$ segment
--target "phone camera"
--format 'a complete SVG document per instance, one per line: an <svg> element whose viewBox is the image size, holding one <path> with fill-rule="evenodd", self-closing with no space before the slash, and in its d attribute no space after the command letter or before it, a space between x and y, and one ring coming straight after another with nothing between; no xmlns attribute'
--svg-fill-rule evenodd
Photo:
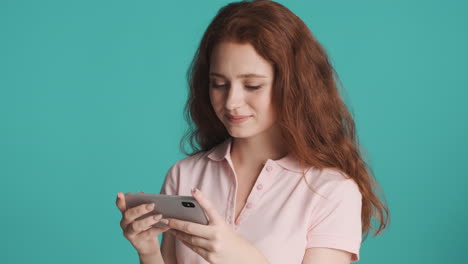
<svg viewBox="0 0 468 264"><path fill-rule="evenodd" d="M188 207L193 208L196 206L191 202L182 202L182 204L184 207Z"/></svg>

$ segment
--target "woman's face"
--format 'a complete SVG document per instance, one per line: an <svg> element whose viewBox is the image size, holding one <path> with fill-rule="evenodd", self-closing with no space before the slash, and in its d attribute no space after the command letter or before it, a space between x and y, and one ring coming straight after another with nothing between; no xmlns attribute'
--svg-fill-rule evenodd
<svg viewBox="0 0 468 264"><path fill-rule="evenodd" d="M255 49L248 43L242 44L231 42L220 42L214 49L211 57L210 66L210 86L209 91L211 103L215 111L217 116L224 125L231 136L238 138L247 138L262 134L270 129L273 125L275 121L275 116L272 104L272 86L274 77L273 66L256 53Z"/></svg>

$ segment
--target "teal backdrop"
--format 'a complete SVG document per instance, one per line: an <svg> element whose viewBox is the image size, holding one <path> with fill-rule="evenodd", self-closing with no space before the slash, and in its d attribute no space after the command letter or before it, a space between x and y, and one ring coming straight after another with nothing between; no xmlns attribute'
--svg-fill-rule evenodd
<svg viewBox="0 0 468 264"><path fill-rule="evenodd" d="M205 29L219 8L231 1L114 1L0 0L0 136L1 218L0 263L139 263L136 251L123 236L119 224L121 215L115 205L116 192L158 192L169 167L184 156L179 150L179 141L187 127L182 115L187 93L185 73ZM366 238L361 247L361 263L461 263L468 259L467 198L468 176L465 170L468 163L467 73L468 49L468 1L438 1L418 0L370 1L279 1L303 19L326 49L343 83L344 97L355 118L360 139L376 177L383 190L391 212L391 225L382 236Z"/></svg>

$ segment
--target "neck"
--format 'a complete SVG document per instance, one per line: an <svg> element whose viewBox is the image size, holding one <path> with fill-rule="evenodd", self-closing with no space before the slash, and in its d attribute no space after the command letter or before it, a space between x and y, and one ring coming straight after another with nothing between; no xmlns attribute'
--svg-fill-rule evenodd
<svg viewBox="0 0 468 264"><path fill-rule="evenodd" d="M268 159L277 160L287 155L287 151L277 132L276 134L271 133L270 135L258 135L248 138L232 138L231 151L231 157L234 163L239 164L243 167L255 168L262 167Z"/></svg>

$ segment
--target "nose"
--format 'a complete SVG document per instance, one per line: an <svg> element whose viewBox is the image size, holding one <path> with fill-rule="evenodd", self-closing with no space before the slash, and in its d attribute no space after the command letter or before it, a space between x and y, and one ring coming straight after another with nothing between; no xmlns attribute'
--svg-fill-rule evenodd
<svg viewBox="0 0 468 264"><path fill-rule="evenodd" d="M244 102L244 92L241 85L232 84L229 88L226 97L225 106L227 110L231 111L242 106Z"/></svg>

